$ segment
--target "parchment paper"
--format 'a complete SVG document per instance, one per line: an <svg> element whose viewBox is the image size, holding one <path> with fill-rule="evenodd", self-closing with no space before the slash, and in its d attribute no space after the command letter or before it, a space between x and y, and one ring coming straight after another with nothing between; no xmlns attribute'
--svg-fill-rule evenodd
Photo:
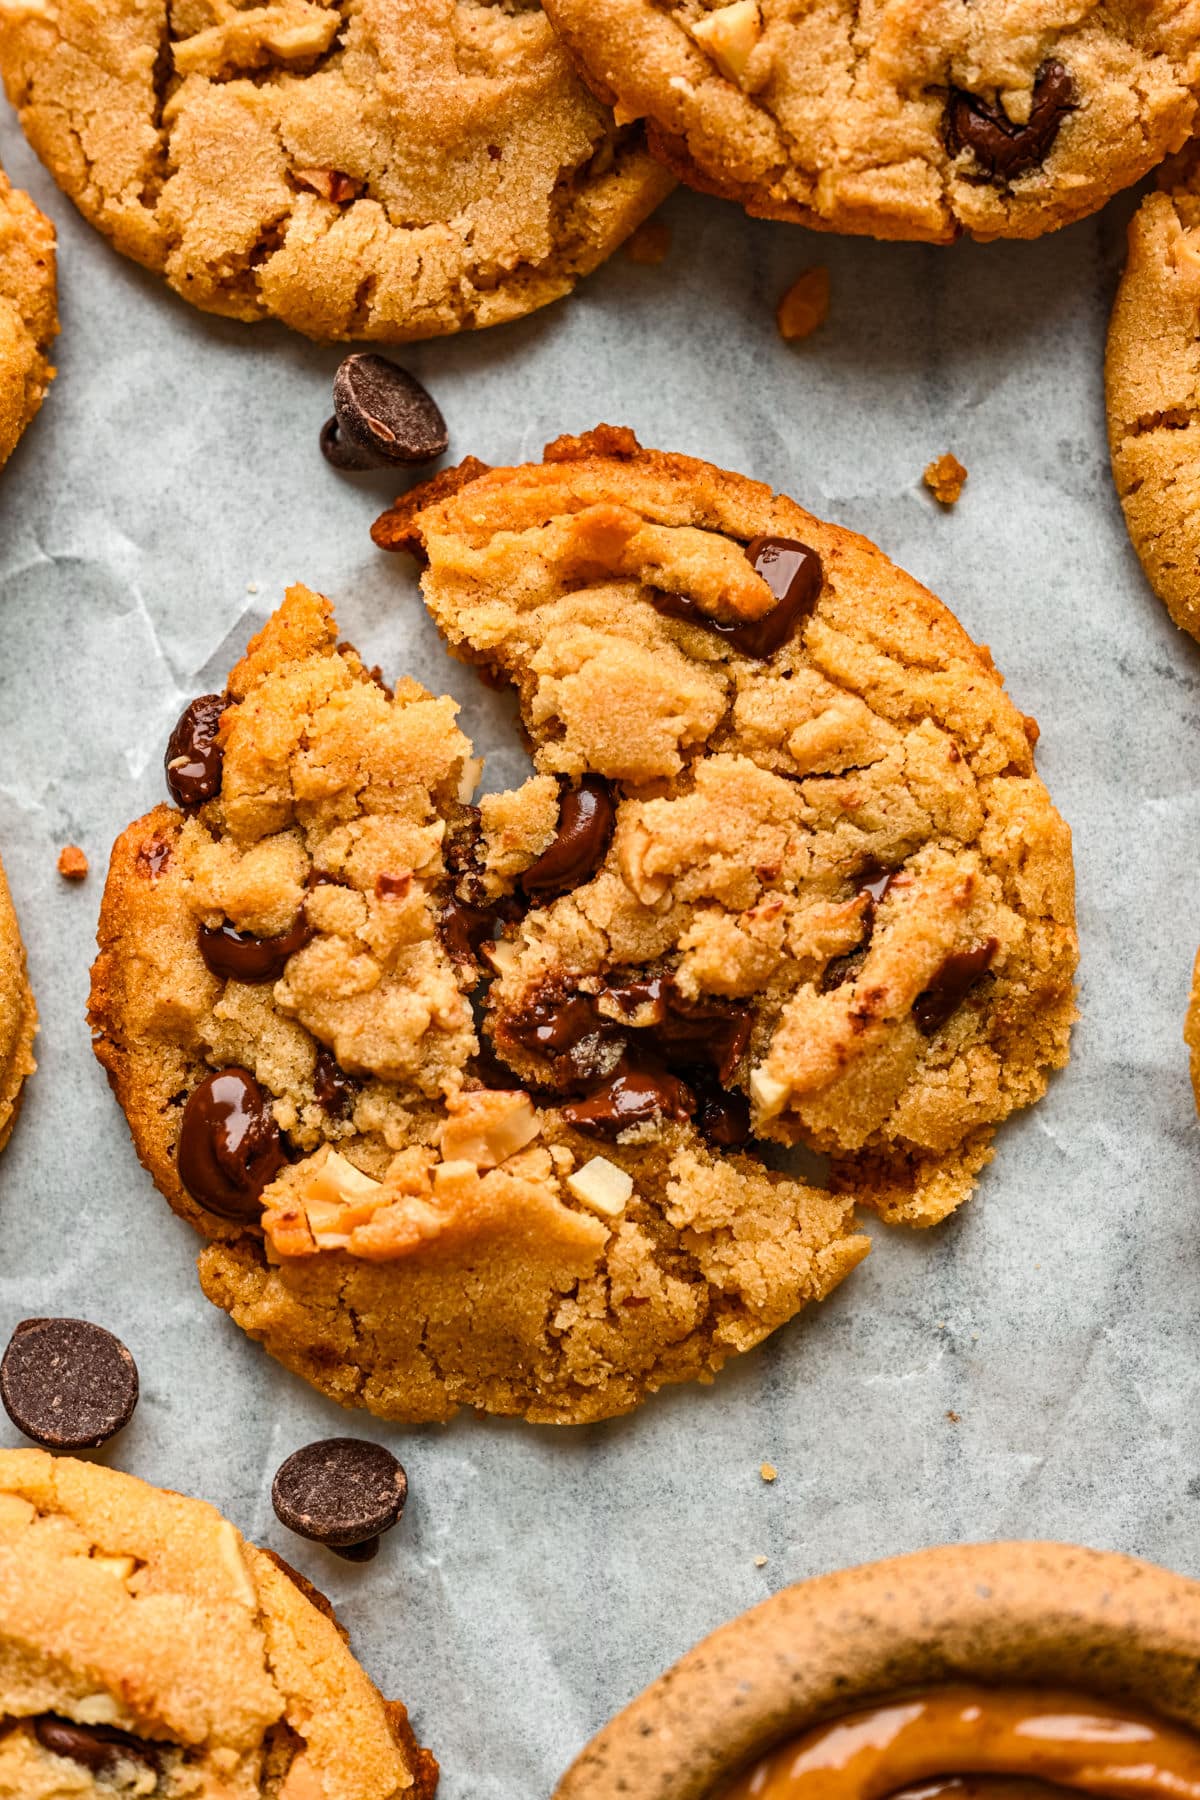
<svg viewBox="0 0 1200 1800"><path fill-rule="evenodd" d="M0 158L59 225L63 321L58 382L0 482L0 842L28 942L42 1025L24 1115L0 1164L0 1341L27 1314L80 1313L118 1331L139 1359L144 1394L134 1422L101 1459L218 1503L247 1534L280 1550L332 1596L382 1689L404 1698L444 1766L443 1800L542 1800L586 1736L699 1636L778 1587L816 1572L926 1544L1028 1534L1122 1548L1200 1573L1197 1131L1180 1034L1192 955L1200 937L1197 652L1149 592L1126 538L1104 450L1103 333L1132 199L1040 243L943 250L816 237L683 193L667 204L673 253L659 269L616 258L571 299L517 326L400 352L442 403L453 453L505 463L537 455L545 439L604 420L777 484L822 515L862 530L948 601L1043 727L1038 764L1075 834L1084 965L1073 1062L1043 1103L1007 1126L976 1198L955 1221L925 1237L874 1231L874 1253L834 1297L706 1388L677 1389L608 1426L567 1432L464 1417L451 1427L404 1431L343 1413L275 1365L199 1293L195 1240L151 1187L90 1048L83 1014L106 856L116 831L162 797L161 747L183 701L214 686L293 578L334 597L344 633L374 660L457 696L495 786L524 771L509 708L445 655L420 605L409 563L374 551L367 527L398 485L393 475L337 476L316 451L339 351L197 314L88 230L38 166L7 113L0 121ZM273 1469L299 1443L348 1429L384 1439L408 1466L413 1499L377 1561L357 1569L287 1534L268 1503ZM777 339L772 308L791 278L816 261L832 269L833 314L817 338L791 349ZM949 448L971 471L961 504L942 514L919 482L926 461ZM54 870L63 843L85 846L93 874L72 888Z"/></svg>

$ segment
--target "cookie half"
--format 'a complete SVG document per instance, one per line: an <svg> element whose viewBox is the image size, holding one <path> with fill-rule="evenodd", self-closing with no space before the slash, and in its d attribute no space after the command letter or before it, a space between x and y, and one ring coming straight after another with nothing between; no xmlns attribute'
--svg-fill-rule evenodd
<svg viewBox="0 0 1200 1800"><path fill-rule="evenodd" d="M0 66L27 135L64 190L123 253L164 274L174 289L200 308L246 320L273 317L315 338L397 341L428 337L516 318L570 291L578 277L596 267L666 194L673 179L647 155L639 129L623 128L583 89L538 5L446 0L408 7L389 0L277 0L240 7L209 0L184 8L121 0L99 10L87 0L61 0L53 7L0 10Z"/></svg>
<svg viewBox="0 0 1200 1800"><path fill-rule="evenodd" d="M28 978L26 955L5 874L0 865L0 1150L6 1145L13 1129L23 1095L25 1080L37 1069L32 1049L38 1021L35 1002Z"/></svg>
<svg viewBox="0 0 1200 1800"><path fill-rule="evenodd" d="M55 240L54 227L23 192L14 188L0 169L0 466L8 459L24 431L40 407L55 371L49 361L49 348L58 331Z"/></svg>
<svg viewBox="0 0 1200 1800"><path fill-rule="evenodd" d="M1077 949L1070 836L1034 769L1035 726L1010 701L986 650L974 645L943 605L862 538L819 520L765 486L690 458L642 450L631 432L605 427L549 446L543 464L492 470L470 463L405 496L374 528L379 544L420 556L424 598L453 651L515 686L537 773L518 796L484 802L485 882L501 877L543 901L503 929L485 1031L505 1063L597 1129L655 1128L649 1106L636 1118L627 1065L656 1058L689 1080L697 1118L714 1081L725 1103L740 1098L755 1137L829 1153L836 1186L895 1222L934 1224L969 1196L1001 1119L1038 1098L1067 1055ZM611 795L615 828L605 857L546 892L539 856L592 780Z"/></svg>
<svg viewBox="0 0 1200 1800"><path fill-rule="evenodd" d="M204 1291L278 1358L339 1401L407 1420L446 1419L460 1404L565 1424L621 1413L667 1382L704 1378L836 1285L867 1252L847 1199L801 1183L728 1145L720 1088L713 1082L714 1119L699 1118L693 1093L664 1076L665 1109L618 1141L486 1054L475 1016L498 918L523 910L522 873L540 850L577 855L557 828L557 785L469 804L480 769L455 721L456 705L404 679L392 693L338 637L329 602L296 587L230 675L227 692L192 703L170 742L167 772L179 805L159 807L118 839L105 888L90 1005L98 1054L126 1113L139 1154L170 1203L209 1240L199 1262Z"/></svg>
<svg viewBox="0 0 1200 1800"><path fill-rule="evenodd" d="M1087 5L1028 15L1005 0L941 0L915 7L893 0L865 11L847 2L817 7L800 0L548 0L546 8L597 93L626 117L647 119L652 148L684 181L736 200L754 214L847 232L939 242L965 231L979 238L1034 237L1091 212L1183 144L1192 124L1200 78L1200 12L1194 7Z"/></svg>
<svg viewBox="0 0 1200 1800"><path fill-rule="evenodd" d="M114 1470L35 1450L0 1451L0 1792L13 1796L222 1795L301 1800L354 1795L356 1800L432 1800L438 1764L416 1744L404 1707L384 1701L354 1658L326 1600L280 1559L247 1543L226 1519L204 1502L160 1490Z"/></svg>

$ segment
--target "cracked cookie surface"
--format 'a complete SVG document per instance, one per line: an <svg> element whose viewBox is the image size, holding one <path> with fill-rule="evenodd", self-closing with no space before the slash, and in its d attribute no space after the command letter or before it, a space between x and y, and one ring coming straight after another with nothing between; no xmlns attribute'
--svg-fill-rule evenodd
<svg viewBox="0 0 1200 1800"><path fill-rule="evenodd" d="M1129 534L1151 586L1164 602L1176 624L1200 639L1200 155L1195 144L1162 166L1158 191L1147 196L1129 224L1127 261L1110 319L1106 359L1107 416L1113 472Z"/></svg>
<svg viewBox="0 0 1200 1800"><path fill-rule="evenodd" d="M437 1762L416 1743L402 1706L384 1701L354 1659L324 1598L279 1559L252 1546L207 1503L153 1488L124 1473L35 1450L0 1451L0 1795L27 1800L154 1795L169 1800L345 1800L431 1800L437 1781Z"/></svg>
<svg viewBox="0 0 1200 1800"><path fill-rule="evenodd" d="M1000 1120L1042 1095L1048 1071L1066 1062L1077 950L1070 837L1034 769L1035 726L1011 702L991 661L937 600L862 538L818 520L764 486L689 458L642 450L630 432L604 427L549 446L544 464L492 471L471 462L404 496L374 527L379 544L419 555L424 598L453 651L515 686L537 773L518 796L484 804L485 878L522 871L553 833L559 794L597 777L617 796L611 846L594 872L509 925L490 955L500 974L487 995L487 1031L503 1059L541 1088L584 1086L583 1104L633 1116L628 1061L702 1068L697 1117L714 1074L723 1095L739 1094L755 1136L829 1153L836 1187L895 1221L931 1225L968 1197Z"/></svg>
<svg viewBox="0 0 1200 1800"><path fill-rule="evenodd" d="M616 1142L484 1054L474 1013L493 921L518 908L534 850L549 852L557 835L554 782L468 804L480 769L455 721L456 706L405 679L391 693L337 637L328 601L296 587L230 675L227 693L192 703L172 738L167 769L179 806L160 806L117 840L105 889L90 1005L98 1053L126 1113L139 1154L170 1203L208 1239L199 1263L205 1292L284 1363L339 1400L408 1420L447 1418L461 1404L563 1424L621 1413L667 1382L705 1378L835 1285L866 1252L847 1198L808 1186L712 1139L675 1088L670 1114Z"/></svg>
<svg viewBox="0 0 1200 1800"><path fill-rule="evenodd" d="M55 239L54 227L23 191L14 188L0 169L0 466L10 457L24 431L40 407L55 372L49 360L49 349L58 332Z"/></svg>
<svg viewBox="0 0 1200 1800"><path fill-rule="evenodd" d="M26 955L4 870L0 865L0 1150L6 1145L13 1129L20 1106L26 1080L37 1069L32 1049L37 1027L37 1011L28 976Z"/></svg>
<svg viewBox="0 0 1200 1800"><path fill-rule="evenodd" d="M164 275L180 294L203 309L249 320L271 316L317 339L401 341L493 324L522 315L562 295L607 256L668 191L672 178L647 155L639 130L621 129L582 86L535 0L432 0L416 8L384 0L156 0L123 0L104 8L83 0L33 7L9 0L0 7L0 68L28 138L66 192L121 251Z"/></svg>
<svg viewBox="0 0 1200 1800"><path fill-rule="evenodd" d="M741 202L754 214L878 237L947 241L963 230L979 238L1036 236L1089 213L1183 144L1191 127L1200 81L1200 6L1193 0L1166 9L1143 0L1127 5L1074 0L1048 7L1012 0L849 3L816 6L802 0L548 0L547 9L597 94L616 106L618 118L646 118L653 150L685 181Z"/></svg>

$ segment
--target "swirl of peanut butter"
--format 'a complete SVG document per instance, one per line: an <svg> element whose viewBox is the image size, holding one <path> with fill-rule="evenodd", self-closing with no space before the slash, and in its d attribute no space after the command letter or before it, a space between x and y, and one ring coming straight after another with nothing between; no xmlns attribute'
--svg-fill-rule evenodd
<svg viewBox="0 0 1200 1800"><path fill-rule="evenodd" d="M942 1778L977 1776L1023 1777L1116 1800L1153 1797L1165 1800L1200 1800L1200 1737L1183 1728L1101 1699L1040 1688L989 1688L963 1684L898 1697L816 1727L776 1749L723 1792L721 1800L879 1800Z"/></svg>

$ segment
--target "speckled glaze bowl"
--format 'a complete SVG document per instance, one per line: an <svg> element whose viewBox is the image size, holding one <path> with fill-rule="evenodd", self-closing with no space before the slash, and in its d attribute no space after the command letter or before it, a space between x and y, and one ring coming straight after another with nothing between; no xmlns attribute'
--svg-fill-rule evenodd
<svg viewBox="0 0 1200 1800"><path fill-rule="evenodd" d="M777 1745L822 1720L899 1691L957 1680L1050 1685L1127 1701L1200 1730L1200 1583L1131 1558L1058 1544L1017 1542L937 1548L825 1576L787 1588L706 1638L606 1726L583 1751L556 1788L553 1800L711 1800L725 1782Z"/></svg>

